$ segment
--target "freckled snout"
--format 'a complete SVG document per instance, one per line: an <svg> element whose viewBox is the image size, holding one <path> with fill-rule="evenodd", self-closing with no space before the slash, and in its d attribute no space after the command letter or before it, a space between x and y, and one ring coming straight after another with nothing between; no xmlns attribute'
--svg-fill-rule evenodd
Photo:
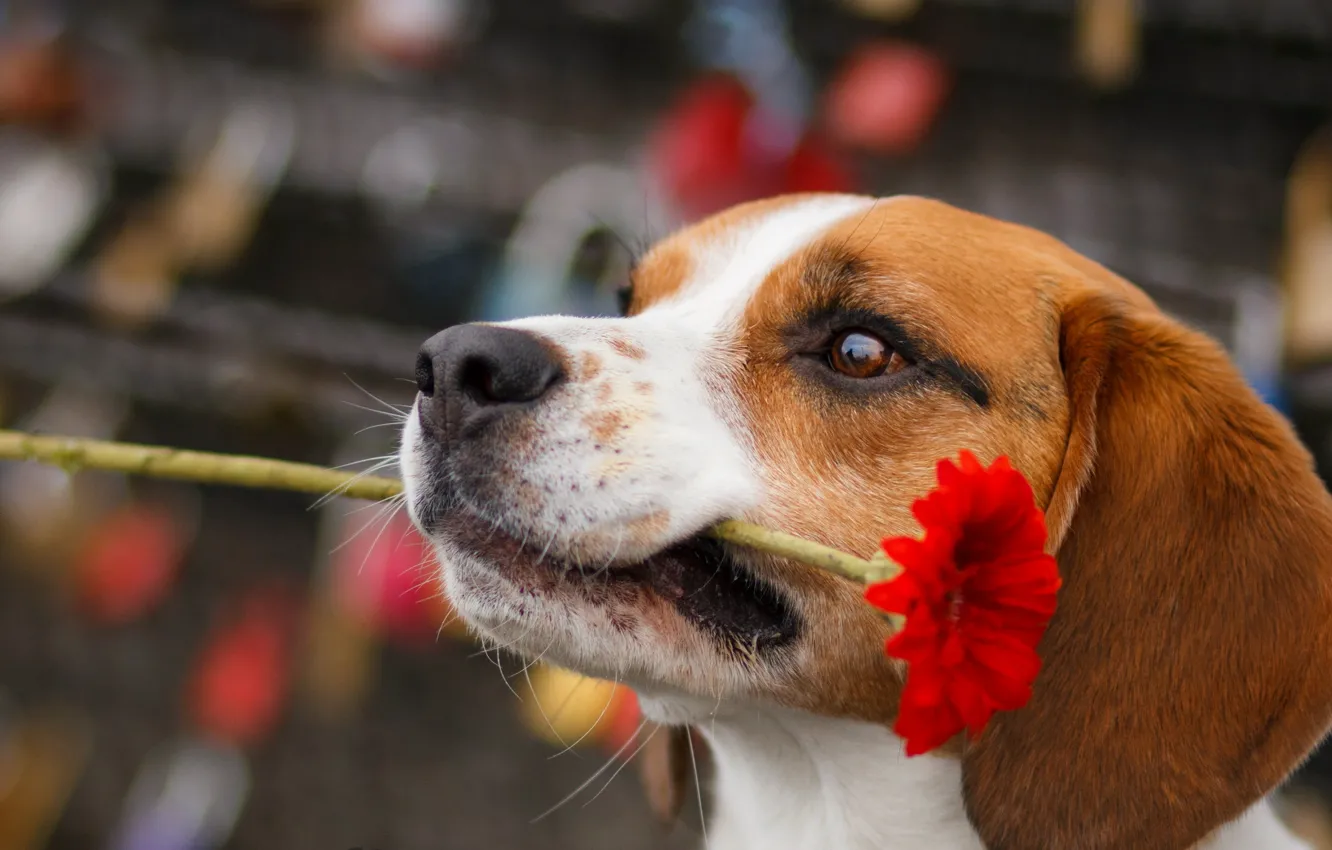
<svg viewBox="0 0 1332 850"><path fill-rule="evenodd" d="M556 353L535 335L524 331L484 324L467 324L452 327L433 336L421 347L416 366L416 380L420 394L419 405L422 424L437 435L465 439L476 435L504 413L537 405L564 376L562 364Z"/></svg>

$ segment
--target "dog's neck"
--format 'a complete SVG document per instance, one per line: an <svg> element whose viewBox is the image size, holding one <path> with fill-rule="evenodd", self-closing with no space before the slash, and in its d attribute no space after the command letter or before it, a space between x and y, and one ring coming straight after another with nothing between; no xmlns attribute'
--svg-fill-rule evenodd
<svg viewBox="0 0 1332 850"><path fill-rule="evenodd" d="M808 850L833 846L842 850L984 850L966 816L962 797L960 761L947 757L923 756L907 759L902 741L884 726L769 707L705 705L687 699L643 697L644 712L660 722L694 725L708 740L716 768L715 797L708 823L708 850ZM1310 850L1283 828L1266 798L1198 846L1195 850Z"/></svg>
<svg viewBox="0 0 1332 850"><path fill-rule="evenodd" d="M930 756L905 758L902 741L883 726L765 707L709 708L708 717L690 719L708 740L716 767L715 798L708 829L710 850L805 850L832 846L844 850L979 850L982 846L963 812L960 764L954 759Z"/></svg>
<svg viewBox="0 0 1332 850"><path fill-rule="evenodd" d="M963 812L960 764L955 760L928 756L906 759L901 741L883 726L783 712L766 712L755 715L742 714L700 727L711 744L717 767L715 814L711 837L713 850L733 850L835 847L849 850L891 848L895 850L938 850L982 847Z"/></svg>

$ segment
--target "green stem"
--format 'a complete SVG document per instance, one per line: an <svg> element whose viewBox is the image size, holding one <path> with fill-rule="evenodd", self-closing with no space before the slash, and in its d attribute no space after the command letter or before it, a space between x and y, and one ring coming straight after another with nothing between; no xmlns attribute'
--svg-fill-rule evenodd
<svg viewBox="0 0 1332 850"><path fill-rule="evenodd" d="M210 484L292 491L322 495L335 493L353 498L378 501L397 495L402 489L401 482L390 478L367 476L310 465L255 457L230 455L66 437L33 435L21 432L0 430L0 460L26 460L58 466L71 473L85 468Z"/></svg>
<svg viewBox="0 0 1332 850"><path fill-rule="evenodd" d="M726 520L714 526L709 530L713 536L731 543L793 560L837 573L860 582L878 581L891 577L898 569L889 561L878 557L867 560L806 539L739 520Z"/></svg>
<svg viewBox="0 0 1332 850"><path fill-rule="evenodd" d="M23 460L58 466L70 473L90 469L211 484L292 491L321 495L336 494L350 498L380 501L398 495L403 490L400 480L259 457L231 455L67 437L37 435L0 429L0 460ZM709 533L724 541L829 570L863 583L891 578L898 568L881 556L868 560L798 537L739 520L727 520L713 527Z"/></svg>

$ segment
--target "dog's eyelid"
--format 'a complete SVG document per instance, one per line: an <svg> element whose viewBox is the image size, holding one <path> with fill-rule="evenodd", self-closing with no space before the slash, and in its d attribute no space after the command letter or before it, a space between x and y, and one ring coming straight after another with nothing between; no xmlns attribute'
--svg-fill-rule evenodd
<svg viewBox="0 0 1332 850"><path fill-rule="evenodd" d="M991 400L990 386L983 375L957 358L908 330L906 324L878 311L830 303L807 313L804 319L789 330L788 337L791 354L805 361L822 359L824 368L833 371L827 360L830 355L830 348L839 337L849 331L863 329L880 337L910 367L910 373L928 376L961 393L981 408L989 407ZM889 373L889 377L909 372L907 367Z"/></svg>
<svg viewBox="0 0 1332 850"><path fill-rule="evenodd" d="M875 311L836 304L831 304L810 313L792 335L795 340L805 339L797 343L797 348L825 350L840 336L850 331L861 330L880 338L893 350L912 363L918 363L932 358L925 353L931 349L908 332L901 322L889 316Z"/></svg>

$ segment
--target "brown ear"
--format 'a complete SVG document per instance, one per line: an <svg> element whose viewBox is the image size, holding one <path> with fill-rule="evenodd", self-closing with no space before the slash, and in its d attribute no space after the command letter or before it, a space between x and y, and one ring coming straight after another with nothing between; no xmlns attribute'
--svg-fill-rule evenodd
<svg viewBox="0 0 1332 850"><path fill-rule="evenodd" d="M999 716L963 756L964 791L968 813L987 847L998 850L1183 850L1272 790L1319 740L1332 718L1332 502L1288 425L1254 396L1216 345L1145 307L1106 295L1085 298L1065 312L1060 346L1071 414L1067 451L1048 509L1051 540L1064 580L1057 613L1040 647L1045 663L1027 708Z"/></svg>
<svg viewBox="0 0 1332 850"><path fill-rule="evenodd" d="M689 787L690 765L690 728L686 726L673 726L662 729L643 731L653 736L644 744L639 757L639 773L651 810L661 823L672 826L679 817Z"/></svg>

